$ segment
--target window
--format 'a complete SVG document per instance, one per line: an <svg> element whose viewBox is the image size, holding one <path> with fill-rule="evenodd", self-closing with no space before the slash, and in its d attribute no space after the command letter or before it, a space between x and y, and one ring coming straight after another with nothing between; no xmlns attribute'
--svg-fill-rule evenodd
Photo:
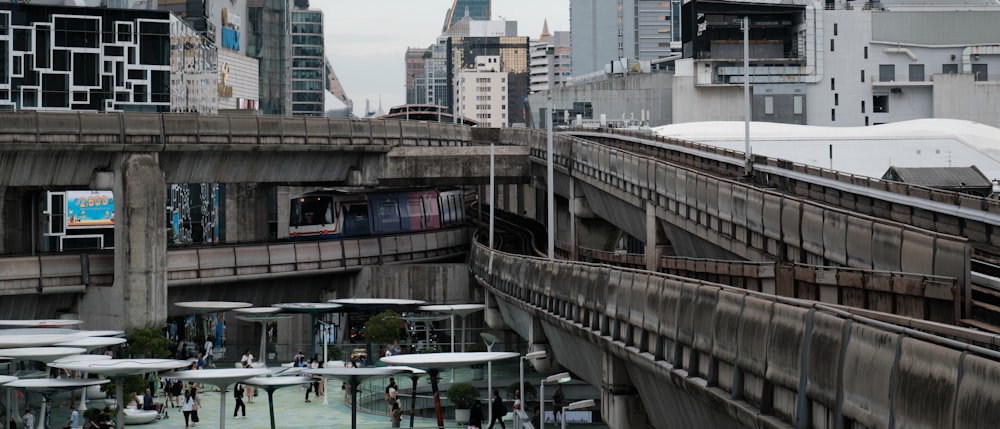
<svg viewBox="0 0 1000 429"><path fill-rule="evenodd" d="M873 95L873 112L880 113L886 113L889 111L888 108L889 99L888 95Z"/></svg>
<svg viewBox="0 0 1000 429"><path fill-rule="evenodd" d="M839 24L835 23L834 24L833 30L834 36L837 36L838 34L838 25Z"/></svg>
<svg viewBox="0 0 1000 429"><path fill-rule="evenodd" d="M943 64L942 67L942 73L947 74L957 74L958 72L958 65L956 64Z"/></svg>
<svg viewBox="0 0 1000 429"><path fill-rule="evenodd" d="M793 114L797 115L801 115L803 112L803 96L799 95L795 95L793 98Z"/></svg>
<svg viewBox="0 0 1000 429"><path fill-rule="evenodd" d="M836 109L831 109L831 121L835 122L836 120Z"/></svg>
<svg viewBox="0 0 1000 429"><path fill-rule="evenodd" d="M891 64L880 64L879 67L879 81L884 82L891 82L895 81L895 66Z"/></svg>
<svg viewBox="0 0 1000 429"><path fill-rule="evenodd" d="M835 106L839 106L839 94L835 93L834 96L834 104Z"/></svg>
<svg viewBox="0 0 1000 429"><path fill-rule="evenodd" d="M866 113L866 107L865 100L862 100L861 103L861 113Z"/></svg>
<svg viewBox="0 0 1000 429"><path fill-rule="evenodd" d="M914 82L923 82L925 79L924 68L924 64L909 64L909 81Z"/></svg>
<svg viewBox="0 0 1000 429"><path fill-rule="evenodd" d="M765 96L764 99L764 114L766 115L770 115L774 114L774 103L773 96Z"/></svg>
<svg viewBox="0 0 1000 429"><path fill-rule="evenodd" d="M975 81L987 81L988 71L987 64L972 64L972 72L975 76Z"/></svg>
<svg viewBox="0 0 1000 429"><path fill-rule="evenodd" d="M865 82L865 70L861 70L860 73L860 78L861 82Z"/></svg>
<svg viewBox="0 0 1000 429"><path fill-rule="evenodd" d="M835 78L830 77L830 88L831 90L835 90Z"/></svg>
<svg viewBox="0 0 1000 429"><path fill-rule="evenodd" d="M830 49L829 47L830 52L833 52L835 49L834 43L834 39L830 39Z"/></svg>
<svg viewBox="0 0 1000 429"><path fill-rule="evenodd" d="M868 59L868 48L866 45L864 48L864 59Z"/></svg>

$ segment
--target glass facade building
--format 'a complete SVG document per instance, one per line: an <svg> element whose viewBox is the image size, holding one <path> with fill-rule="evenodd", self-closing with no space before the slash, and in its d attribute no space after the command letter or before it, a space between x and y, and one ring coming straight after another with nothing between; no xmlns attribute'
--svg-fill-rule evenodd
<svg viewBox="0 0 1000 429"><path fill-rule="evenodd" d="M525 36L503 36L499 37L448 37L447 42L447 58L448 106L454 108L455 104L453 100L455 76L463 69L475 68L477 56L498 56L500 60L500 71L508 73L506 102L510 105L508 109L508 124L521 123L525 122L525 113L523 107L523 101L529 92L529 39Z"/></svg>
<svg viewBox="0 0 1000 429"><path fill-rule="evenodd" d="M261 114L288 115L292 112L291 84L292 69L291 65L290 16L290 0L249 0L247 4L248 13L247 26L247 55L259 60L260 96L259 109Z"/></svg>
<svg viewBox="0 0 1000 429"><path fill-rule="evenodd" d="M171 59L170 18L168 13L159 11L83 8L9 4L0 4L0 110L32 109L37 110L140 111L163 112L170 110L170 65Z"/></svg>
<svg viewBox="0 0 1000 429"><path fill-rule="evenodd" d="M448 31L450 28L464 17L468 16L473 20L478 20L482 21L491 19L491 0L454 0L451 8L448 10L442 32Z"/></svg>
<svg viewBox="0 0 1000 429"><path fill-rule="evenodd" d="M310 10L294 9L291 14L292 54L292 115L301 116L323 116L325 112L325 91L326 87L323 30L323 13L318 10Z"/></svg>

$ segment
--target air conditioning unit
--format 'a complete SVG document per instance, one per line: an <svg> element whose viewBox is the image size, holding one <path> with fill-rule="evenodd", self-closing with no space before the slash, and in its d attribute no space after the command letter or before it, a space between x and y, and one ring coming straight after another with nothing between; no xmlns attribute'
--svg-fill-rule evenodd
<svg viewBox="0 0 1000 429"><path fill-rule="evenodd" d="M890 91L893 94L901 94L902 92L901 88L891 88Z"/></svg>

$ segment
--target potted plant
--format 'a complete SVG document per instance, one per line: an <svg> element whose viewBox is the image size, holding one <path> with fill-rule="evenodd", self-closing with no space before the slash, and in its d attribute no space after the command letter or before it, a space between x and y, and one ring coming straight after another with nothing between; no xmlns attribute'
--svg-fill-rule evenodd
<svg viewBox="0 0 1000 429"><path fill-rule="evenodd" d="M455 415L456 422L468 423L469 421L471 408L474 402L479 399L479 389L472 385L465 383L455 383L450 386L447 391L447 399L454 404L456 408Z"/></svg>

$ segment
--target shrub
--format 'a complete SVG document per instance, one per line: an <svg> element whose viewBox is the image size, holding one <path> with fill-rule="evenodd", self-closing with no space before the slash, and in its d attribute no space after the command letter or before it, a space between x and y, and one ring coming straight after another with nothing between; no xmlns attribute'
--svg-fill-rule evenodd
<svg viewBox="0 0 1000 429"><path fill-rule="evenodd" d="M450 386L447 391L447 399L453 403L458 409L470 409L475 401L479 399L479 390L470 384L464 383L455 383Z"/></svg>

